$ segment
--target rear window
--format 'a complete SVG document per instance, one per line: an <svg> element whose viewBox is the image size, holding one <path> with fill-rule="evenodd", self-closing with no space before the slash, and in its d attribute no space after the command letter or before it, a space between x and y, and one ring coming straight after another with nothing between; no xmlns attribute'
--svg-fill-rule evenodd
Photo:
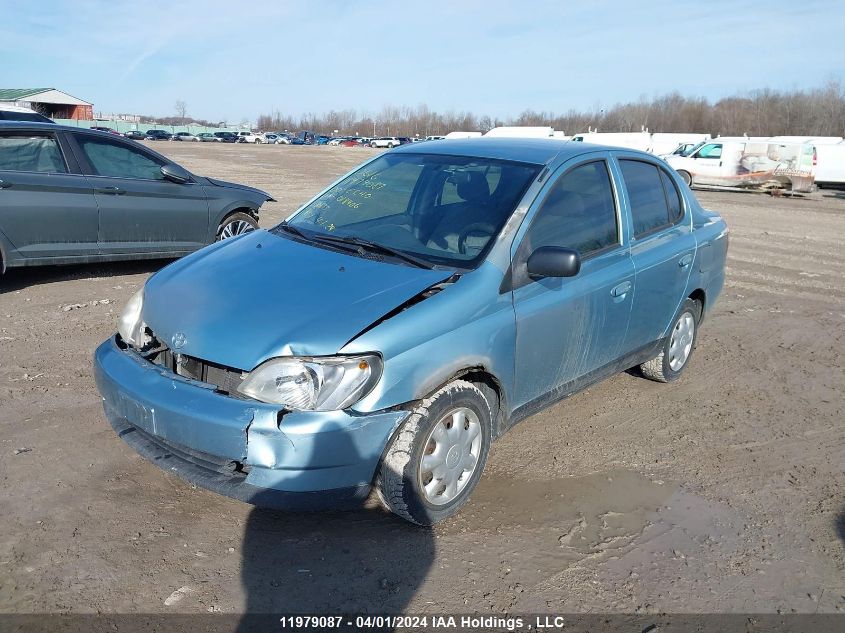
<svg viewBox="0 0 845 633"><path fill-rule="evenodd" d="M56 138L51 135L32 133L0 134L0 170L48 173L67 173L67 168Z"/></svg>

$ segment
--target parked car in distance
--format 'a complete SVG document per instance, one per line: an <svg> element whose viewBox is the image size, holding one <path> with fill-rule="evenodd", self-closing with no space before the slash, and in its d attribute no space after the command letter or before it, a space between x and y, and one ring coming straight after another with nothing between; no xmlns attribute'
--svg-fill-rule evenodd
<svg viewBox="0 0 845 633"><path fill-rule="evenodd" d="M339 144L340 146L347 147L361 147L362 143L360 139L356 139L352 138L354 139L350 139L342 140Z"/></svg>
<svg viewBox="0 0 845 633"><path fill-rule="evenodd" d="M293 508L364 500L374 486L387 509L412 522L428 525L454 514L468 498L482 474L492 442L519 421L605 377L636 366L645 377L662 382L676 381L689 365L703 318L715 304L724 283L728 230L720 215L702 208L691 191L664 161L643 152L551 140L482 138L443 142L379 154L309 201L282 224L204 249L160 271L131 299L119 321L117 335L106 340L95 353L95 376L107 417L119 436L153 463L194 483L258 505Z"/></svg>
<svg viewBox="0 0 845 633"><path fill-rule="evenodd" d="M242 131L237 134L237 142L244 143L248 143L261 144L265 142L263 134L257 134L250 131Z"/></svg>
<svg viewBox="0 0 845 633"><path fill-rule="evenodd" d="M386 148L391 149L400 145L401 145L401 141L396 137L379 137L371 140L370 145L373 148Z"/></svg>
<svg viewBox="0 0 845 633"><path fill-rule="evenodd" d="M401 144L410 144L413 140L409 137L398 137L398 141L399 140Z"/></svg>
<svg viewBox="0 0 845 633"><path fill-rule="evenodd" d="M302 145L311 144L306 142L303 138L299 137L289 137L289 144L294 145Z"/></svg>
<svg viewBox="0 0 845 633"><path fill-rule="evenodd" d="M199 142L199 137L189 132L181 131L182 132L177 132L171 135L170 140L175 141L182 141Z"/></svg>
<svg viewBox="0 0 845 633"><path fill-rule="evenodd" d="M236 142L238 137L235 133L226 131L221 131L219 132L214 132L213 135L219 142L233 143Z"/></svg>
<svg viewBox="0 0 845 633"><path fill-rule="evenodd" d="M275 133L276 137L276 144L291 144L291 136L287 134L279 132Z"/></svg>
<svg viewBox="0 0 845 633"><path fill-rule="evenodd" d="M151 129L147 130L145 140L152 140L156 141L165 140L169 140L172 134L164 130L158 129Z"/></svg>
<svg viewBox="0 0 845 633"><path fill-rule="evenodd" d="M117 135L122 135L118 131L112 128L104 126L92 126L90 129L92 130L104 132Z"/></svg>
<svg viewBox="0 0 845 633"><path fill-rule="evenodd" d="M219 142L218 138L214 136L214 134L208 132L198 133L197 137L199 142Z"/></svg>
<svg viewBox="0 0 845 633"><path fill-rule="evenodd" d="M0 272L16 266L175 257L180 257L215 241L256 229L260 206L272 197L253 188L195 175L145 146L118 136L81 128L34 123L0 122Z"/></svg>
<svg viewBox="0 0 845 633"><path fill-rule="evenodd" d="M124 137L133 140L144 140L147 136L145 133L138 130L130 130L123 134Z"/></svg>
<svg viewBox="0 0 845 633"><path fill-rule="evenodd" d="M51 119L43 115L28 108L0 103L0 121L26 121L31 122L54 123Z"/></svg>

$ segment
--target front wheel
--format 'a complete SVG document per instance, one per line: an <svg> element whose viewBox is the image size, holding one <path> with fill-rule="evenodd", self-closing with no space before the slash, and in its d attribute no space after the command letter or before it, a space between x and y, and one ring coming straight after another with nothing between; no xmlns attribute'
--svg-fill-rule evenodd
<svg viewBox="0 0 845 633"><path fill-rule="evenodd" d="M681 169L678 174L688 187L692 187L692 178L690 173Z"/></svg>
<svg viewBox="0 0 845 633"><path fill-rule="evenodd" d="M259 226L254 217L246 213L240 212L236 212L231 215L226 217L220 225L216 235L216 241L220 241L232 237L253 231Z"/></svg>
<svg viewBox="0 0 845 633"><path fill-rule="evenodd" d="M441 388L417 406L390 441L377 475L376 490L384 506L389 510L407 520L422 525L430 525L454 515L467 500L480 479L489 451L492 435L492 416L490 404L480 389L468 381L456 380Z"/></svg>
<svg viewBox="0 0 845 633"><path fill-rule="evenodd" d="M701 315L701 304L697 301L686 298L673 324L670 334L665 340L663 348L658 356L640 365L640 370L645 377L659 382L670 382L676 380L686 367L695 347Z"/></svg>

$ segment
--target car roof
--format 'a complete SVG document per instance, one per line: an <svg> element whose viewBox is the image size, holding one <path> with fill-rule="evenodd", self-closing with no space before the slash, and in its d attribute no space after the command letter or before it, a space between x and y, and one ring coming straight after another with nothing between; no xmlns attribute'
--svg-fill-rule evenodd
<svg viewBox="0 0 845 633"><path fill-rule="evenodd" d="M0 129L5 130L14 130L18 129L25 130L40 130L52 132L61 131L89 133L99 135L115 136L112 133L85 127L80 127L60 125L52 123L40 122L18 121L8 121L0 120Z"/></svg>
<svg viewBox="0 0 845 633"><path fill-rule="evenodd" d="M585 143L550 139L493 137L478 137L464 139L442 140L427 143L423 146L407 144L391 150L395 153L419 153L476 157L505 160L545 165L551 163L557 158L566 159L590 152L609 150L619 150L625 148L603 146ZM624 150L639 153L634 150Z"/></svg>

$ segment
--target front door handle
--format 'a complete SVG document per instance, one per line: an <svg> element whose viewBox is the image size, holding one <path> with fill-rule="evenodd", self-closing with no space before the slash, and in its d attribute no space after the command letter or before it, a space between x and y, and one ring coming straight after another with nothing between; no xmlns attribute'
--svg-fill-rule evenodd
<svg viewBox="0 0 845 633"><path fill-rule="evenodd" d="M679 265L682 269L687 267L692 263L693 259L692 255L688 254L684 256L679 260Z"/></svg>
<svg viewBox="0 0 845 633"><path fill-rule="evenodd" d="M11 184L13 183L1 180L0 181L0 189L4 189L9 188L13 185Z"/></svg>
<svg viewBox="0 0 845 633"><path fill-rule="evenodd" d="M126 193L126 191L118 187L104 187L95 189L95 192L99 194L110 195L122 195Z"/></svg>
<svg viewBox="0 0 845 633"><path fill-rule="evenodd" d="M614 287L611 291L611 295L614 297L622 297L627 294L630 290L632 286L631 281L625 281Z"/></svg>

